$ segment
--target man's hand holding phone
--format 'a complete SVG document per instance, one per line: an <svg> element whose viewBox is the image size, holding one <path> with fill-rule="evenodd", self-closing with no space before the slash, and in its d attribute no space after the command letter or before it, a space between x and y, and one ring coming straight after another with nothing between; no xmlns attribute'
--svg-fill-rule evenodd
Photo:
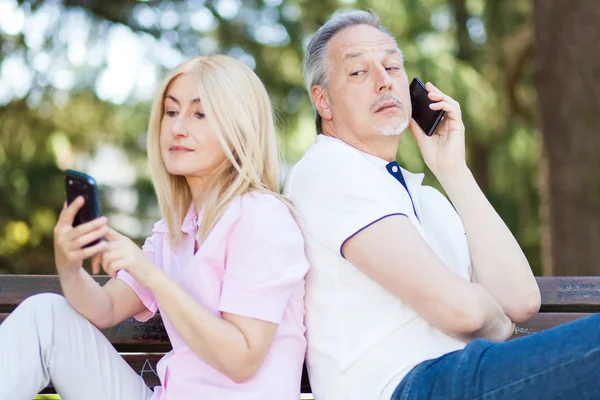
<svg viewBox="0 0 600 400"><path fill-rule="evenodd" d="M432 102L428 107L432 110L443 110L445 114L432 135L428 136L414 119L411 119L410 125L410 129L417 142L425 162L430 170L435 174L438 179L443 175L459 169L466 166L465 151L465 129L462 119L460 106L458 102L445 94L432 84L428 82L425 87L428 92L427 96Z"/></svg>
<svg viewBox="0 0 600 400"><path fill-rule="evenodd" d="M83 266L83 260L91 257L103 251L107 243L101 240L108 232L107 217L100 217L73 227L76 215L84 205L85 201L82 196L79 196L68 205L65 203L54 228L53 236L54 242L55 261L58 273L64 276L78 271ZM98 243L88 247L85 246L98 240Z"/></svg>

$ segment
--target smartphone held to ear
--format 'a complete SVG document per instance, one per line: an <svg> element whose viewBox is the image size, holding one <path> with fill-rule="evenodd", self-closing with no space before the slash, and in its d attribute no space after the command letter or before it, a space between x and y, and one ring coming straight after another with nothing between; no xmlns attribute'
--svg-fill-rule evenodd
<svg viewBox="0 0 600 400"><path fill-rule="evenodd" d="M97 185L94 178L86 174L68 169L65 172L65 184L67 203L70 204L79 196L84 197L85 203L76 215L73 223L73 227L88 222L101 216L100 209ZM96 244L98 240L85 246L86 247Z"/></svg>
<svg viewBox="0 0 600 400"><path fill-rule="evenodd" d="M412 117L426 134L426 135L431 136L441 121L445 113L443 110L432 110L429 106L429 104L436 103L428 98L428 92L423 83L419 79L415 77L410 84L410 95L412 106Z"/></svg>

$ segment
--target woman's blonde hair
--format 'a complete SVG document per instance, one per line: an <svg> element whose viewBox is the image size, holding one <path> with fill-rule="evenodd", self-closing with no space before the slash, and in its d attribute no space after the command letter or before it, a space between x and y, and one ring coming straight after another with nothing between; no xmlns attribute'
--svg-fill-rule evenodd
<svg viewBox="0 0 600 400"><path fill-rule="evenodd" d="M248 192L255 191L273 194L285 202L295 215L289 201L279 194L278 181L278 155L272 105L264 85L250 68L230 57L222 55L214 55L194 58L178 66L169 72L163 81L153 102L147 138L147 145L152 177L161 213L168 226L172 246L179 244L183 237L181 227L186 214L192 203L192 194L185 177L172 175L167 170L161 155L160 144L161 123L164 113L164 100L171 83L181 74L190 74L196 78L198 85L198 94L205 114L226 155L226 161L211 178L201 200L202 218L198 223L198 240L203 241L221 216L233 198Z"/></svg>

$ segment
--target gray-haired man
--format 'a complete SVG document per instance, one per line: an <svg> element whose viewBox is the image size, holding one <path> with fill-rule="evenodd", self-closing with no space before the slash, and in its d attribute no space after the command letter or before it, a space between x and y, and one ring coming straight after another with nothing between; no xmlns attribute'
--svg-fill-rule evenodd
<svg viewBox="0 0 600 400"><path fill-rule="evenodd" d="M525 338L504 342L513 332L515 322L527 321L540 307L540 294L527 260L509 230L481 192L465 162L464 131L459 104L430 83L426 85L434 104L430 108L445 111L447 115L432 137L427 136L411 118L411 105L402 55L393 36L373 13L354 11L336 15L320 28L308 47L304 63L305 80L317 115L318 139L291 172L284 192L295 202L304 221L311 270L307 278L306 304L307 308L308 366L316 400L369 399L402 399L593 398L599 387L598 319L592 318ZM401 134L408 126L417 141L425 162L443 186L455 208L435 189L421 186L423 174L412 174L400 168L395 160ZM580 341L565 340L576 332Z"/></svg>

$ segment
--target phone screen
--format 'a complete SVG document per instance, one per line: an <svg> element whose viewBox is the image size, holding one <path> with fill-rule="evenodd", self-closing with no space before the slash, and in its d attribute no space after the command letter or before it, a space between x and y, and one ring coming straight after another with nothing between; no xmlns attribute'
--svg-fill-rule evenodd
<svg viewBox="0 0 600 400"><path fill-rule="evenodd" d="M425 86L418 78L414 78L410 85L410 94L412 106L412 117L419 125L428 136L432 135L444 114L444 110L430 110L429 105L435 102L428 98L428 92L425 87Z"/></svg>

